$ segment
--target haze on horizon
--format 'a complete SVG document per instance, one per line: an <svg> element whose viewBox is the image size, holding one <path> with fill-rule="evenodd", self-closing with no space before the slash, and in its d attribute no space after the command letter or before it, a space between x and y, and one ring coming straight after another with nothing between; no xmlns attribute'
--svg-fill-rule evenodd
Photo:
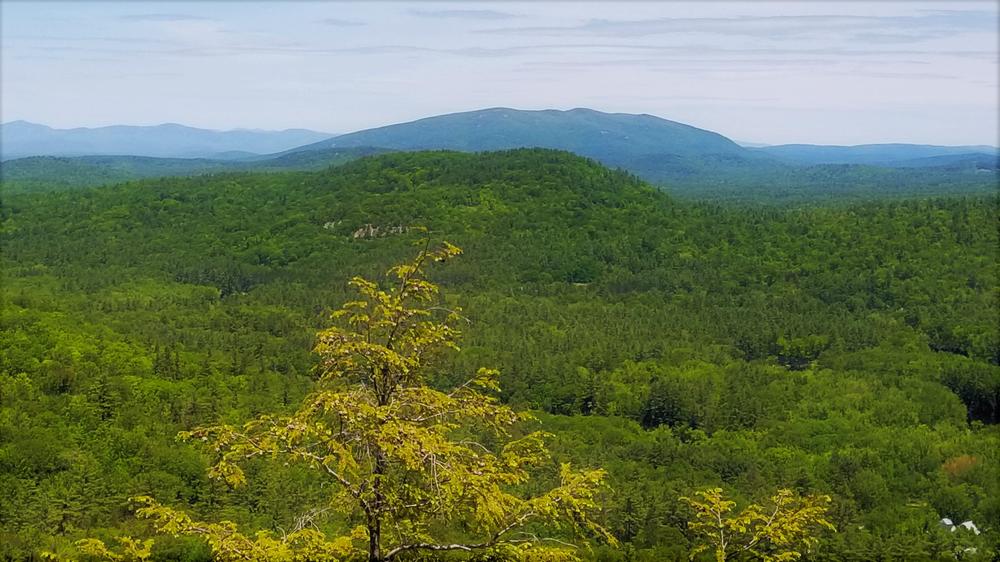
<svg viewBox="0 0 1000 562"><path fill-rule="evenodd" d="M392 3L312 2L283 3L187 2L2 2L0 114L4 122L22 119L59 128L173 122L213 129L257 128L270 129L302 128L339 133L442 114L498 106L532 109L587 107L608 112L647 113L711 130L744 142L851 144L890 142L998 145L998 11L994 2L703 3L485 2Z"/></svg>

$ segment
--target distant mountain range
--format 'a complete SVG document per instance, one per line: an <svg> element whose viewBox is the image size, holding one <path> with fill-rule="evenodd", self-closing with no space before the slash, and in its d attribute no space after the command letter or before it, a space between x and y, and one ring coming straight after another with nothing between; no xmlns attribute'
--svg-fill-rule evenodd
<svg viewBox="0 0 1000 562"><path fill-rule="evenodd" d="M743 152L743 148L720 134L645 114L605 113L589 109L579 108L566 111L554 110L529 111L506 108L492 108L482 110L436 116L409 122L350 133L302 147L296 150L309 150L317 148L355 146L378 146L400 150L449 149L463 151L487 151L527 147L557 148L589 157L632 159L638 156L661 153L682 155L735 154Z"/></svg>
<svg viewBox="0 0 1000 562"><path fill-rule="evenodd" d="M525 111L506 108L493 108L482 110L436 116L409 122L350 133L301 147L297 151L358 146L375 146L404 151L439 149L476 152L529 147L561 149L594 159L608 165L631 169L645 167L648 162L659 159L719 157L757 159L761 158L720 134L646 114L605 113L589 109Z"/></svg>
<svg viewBox="0 0 1000 562"><path fill-rule="evenodd" d="M646 114L605 113L589 109L527 111L507 108L495 108L438 116L335 136L308 130L269 131L211 131L175 125L58 130L21 121L2 125L4 158L25 154L60 155L9 160L0 167L0 173L9 190L13 182L29 190L81 186L148 177L238 171L310 170L338 164L369 154L389 151L446 150L473 152L532 147L566 150L632 172L646 180L678 192L720 193L841 189L843 185L863 185L899 191L920 183L932 191L961 183L974 191L986 190L996 178L998 149L990 146L942 146L898 144L847 146L804 145L742 146L720 134Z"/></svg>
<svg viewBox="0 0 1000 562"><path fill-rule="evenodd" d="M626 168L652 182L667 182L697 176L780 170L788 165L859 164L889 167L930 167L979 162L995 169L996 148L987 146L965 146L957 147L901 144L883 144L852 146L796 145L741 145L720 134L646 114L605 113L589 109L525 111L507 108L493 108L444 115L350 133L297 148L291 152L358 146L375 146L404 151L435 149L482 151L526 147L562 149L597 160L607 165Z"/></svg>
<svg viewBox="0 0 1000 562"><path fill-rule="evenodd" d="M942 165L969 158L976 155L997 155L997 148L983 145L967 146L943 146L908 144L872 144L848 146L798 144L787 144L756 147L752 149L758 152L773 156L783 161L798 164L861 164L893 167L899 165L906 167L916 167Z"/></svg>
<svg viewBox="0 0 1000 562"><path fill-rule="evenodd" d="M624 168L645 167L658 157L676 161L678 157L717 160L743 159L800 165L833 164L856 164L911 167L945 165L977 156L997 156L998 148L989 146L944 146L905 144L872 144L849 146L802 144L769 145L749 142L737 143L717 133L646 114L605 113L590 109L528 111L508 108L492 108L474 111L442 115L339 135L303 129L272 131L242 129L219 131L169 124L153 126L113 126L94 128L56 129L20 120L0 125L0 151L4 160L30 156L73 156L118 155L225 160L269 159L281 154L347 147L376 147L404 151L440 149L475 152L527 147L562 149Z"/></svg>
<svg viewBox="0 0 1000 562"><path fill-rule="evenodd" d="M211 158L230 159L278 152L331 137L332 134L302 129L290 129L281 131L243 130L217 131L170 124L151 126L112 126L93 128L56 129L43 125L22 121L14 121L0 125L0 157L5 160L29 156L62 156L119 155L188 158Z"/></svg>

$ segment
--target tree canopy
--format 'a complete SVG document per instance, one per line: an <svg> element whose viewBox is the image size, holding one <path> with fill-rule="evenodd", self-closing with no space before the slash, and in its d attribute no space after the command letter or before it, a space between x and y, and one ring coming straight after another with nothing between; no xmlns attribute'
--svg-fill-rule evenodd
<svg viewBox="0 0 1000 562"><path fill-rule="evenodd" d="M447 394L485 366L495 369L500 391L477 391L540 421L553 462L513 489L524 499L561 485L558 466L601 467L611 491L597 496L595 519L621 546L578 539L580 557L604 560L686 560L700 539L687 524L694 512L679 498L717 487L739 505L767 505L777 489L832 497L827 518L838 530L820 535L809 560L929 559L989 559L1000 544L999 340L997 319L996 196L916 198L782 208L676 200L626 174L562 152L520 150L489 154L411 153L364 158L323 172L230 174L152 180L60 193L3 193L0 209L0 493L0 557L25 560L43 550L70 557L76 540L92 537L120 553L119 537L149 540L151 527L127 509L129 497L148 497L206 524L228 521L253 541L261 531L280 541L312 508L329 502L332 476L302 461L272 462L267 454L232 462L244 473L246 484L232 488L206 472L221 459L197 439L177 442L177 432L224 425L244 434L248 421L294 417L308 396L323 391L347 392L344 381L317 382L316 333L330 327L331 304L360 300L349 278L378 279L393 263L407 263L421 226L463 248L464 258L427 272L441 290L432 318L462 331L462 353L435 353L432 368L420 372L428 388ZM158 534L150 560L211 560L212 550L201 538ZM361 509L349 516L330 510L314 521L326 537L348 537L363 521ZM429 530L450 543L472 540L472 519ZM504 440L481 428L465 436L500 454ZM520 421L506 428L514 442L539 427ZM944 529L940 519L974 523L981 532ZM463 304L462 320L447 320ZM346 331L350 314L335 321Z"/></svg>
<svg viewBox="0 0 1000 562"><path fill-rule="evenodd" d="M564 462L556 487L521 497L532 473L550 461L541 430L511 438L510 429L533 418L497 402L497 371L484 368L448 393L430 388L425 381L437 366L435 357L447 350L457 350L459 311L440 307L437 286L425 279L424 270L429 263L442 262L461 253L458 248L445 242L439 249L422 248L414 260L391 268L389 288L357 276L350 281L361 297L345 304L332 315L342 322L319 332L315 349L320 358L317 387L291 416L262 415L240 427L225 425L200 428L182 434L182 438L200 442L217 457L208 474L235 487L247 484L241 463L257 457L285 463L301 463L329 480L330 496L298 517L293 530L278 537L264 531L251 538L237 530L235 522L203 523L150 497L137 497L139 517L153 520L159 533L199 535L208 541L216 559L224 561L254 560L271 561L355 558L360 550L372 562L390 561L412 552L493 551L510 560L578 560L571 543L543 534L546 527L566 527L578 533L597 535L614 545L616 539L592 519L605 471L574 471ZM329 511L339 512L353 530L341 537L326 537L315 522ZM89 538L78 545L108 557L104 544ZM125 545L132 552L136 543L128 539Z"/></svg>

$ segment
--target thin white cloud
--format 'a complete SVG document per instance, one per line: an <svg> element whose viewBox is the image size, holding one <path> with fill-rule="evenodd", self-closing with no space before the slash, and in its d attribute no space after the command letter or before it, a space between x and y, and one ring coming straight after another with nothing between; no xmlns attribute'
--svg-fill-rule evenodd
<svg viewBox="0 0 1000 562"><path fill-rule="evenodd" d="M494 10L474 9L476 10L464 9L430 10L418 9L413 9L408 12L415 16L427 18L446 19L492 20L506 20L521 17L520 15L508 12Z"/></svg>
<svg viewBox="0 0 1000 562"><path fill-rule="evenodd" d="M320 20L321 24L337 27L353 27L364 26L368 24L366 22L351 20L336 18L327 18Z"/></svg>
<svg viewBox="0 0 1000 562"><path fill-rule="evenodd" d="M148 14L130 14L119 16L123 21L145 22L172 22L195 21L212 21L212 18L190 14L170 13L152 13Z"/></svg>
<svg viewBox="0 0 1000 562"><path fill-rule="evenodd" d="M959 32L995 32L997 12L984 10L968 11L951 10L947 11L925 11L919 15L905 16L862 16L838 14L820 15L702 17L669 17L627 20L605 19L591 19L581 24L565 26L528 26L487 29L480 32L497 34L562 35L586 35L631 37L693 33L706 33L774 39L802 38L819 35L868 33L881 32L884 43L894 35L906 42L946 36Z"/></svg>
<svg viewBox="0 0 1000 562"><path fill-rule="evenodd" d="M300 2L291 10L277 9L273 3L195 2L126 3L81 0L53 9L45 1L5 3L1 37L4 77L1 96L5 115L58 125L171 120L219 128L250 126L285 128L292 126L341 131L485 106L560 107L588 106L612 111L655 114L737 137L851 143L892 140L963 144L995 137L997 47L996 8L989 3L867 2L612 3L502 2Z"/></svg>

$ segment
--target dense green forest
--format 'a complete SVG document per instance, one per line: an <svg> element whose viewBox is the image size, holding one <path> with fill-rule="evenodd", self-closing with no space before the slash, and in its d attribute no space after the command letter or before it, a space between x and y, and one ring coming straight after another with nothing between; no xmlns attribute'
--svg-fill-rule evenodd
<svg viewBox="0 0 1000 562"><path fill-rule="evenodd" d="M246 488L232 490L206 478L207 456L174 436L199 424L239 423L261 413L289 411L314 382L313 335L328 325L330 312L352 297L345 282L355 274L373 278L412 254L420 227L463 248L465 255L432 272L448 303L464 310L462 353L451 355L432 383L449 388L481 366L499 369L503 401L515 409L535 411L556 460L609 471L599 522L619 540L617 548L596 541L585 555L598 560L686 560L692 548L691 508L678 498L715 485L742 502L761 502L780 488L830 495L833 532L824 534L808 560L993 560L1000 550L1000 340L997 318L998 197L989 193L790 207L732 205L676 199L631 176L562 151L518 150L479 154L431 152L378 155L321 171L224 174L143 180L103 187L39 193L4 191L2 203L2 310L0 332L0 557L23 560L46 550L67 556L81 537L148 536L152 530L132 516L127 497L145 494L207 518L234 520L249 529L283 529L326 493L306 471L267 462L252 463ZM193 539L157 538L156 560L207 560L210 550ZM973 522L979 532L942 526L941 518Z"/></svg>
<svg viewBox="0 0 1000 562"><path fill-rule="evenodd" d="M317 170L344 163L357 158L387 151L363 147L358 147L250 157L239 159L181 158L167 158L136 156L82 156L72 157L38 156L14 159L0 163L0 174L5 194L33 192L56 191L118 183L133 180L172 176L184 176L250 170L262 172L305 170Z"/></svg>
<svg viewBox="0 0 1000 562"><path fill-rule="evenodd" d="M706 199L736 203L795 205L809 203L955 195L984 195L994 193L997 183L996 167L967 162L954 166L911 168L848 164L796 165L770 161L709 155L703 156L659 155L653 158L631 160L624 169L643 175L662 190L678 198L701 200ZM150 178L215 174L242 171L267 172L298 171L316 171L364 156L389 152L385 149L360 147L323 149L295 152L272 157L237 160L187 159L126 156L30 157L0 163L0 175L6 194L57 191L112 184Z"/></svg>

